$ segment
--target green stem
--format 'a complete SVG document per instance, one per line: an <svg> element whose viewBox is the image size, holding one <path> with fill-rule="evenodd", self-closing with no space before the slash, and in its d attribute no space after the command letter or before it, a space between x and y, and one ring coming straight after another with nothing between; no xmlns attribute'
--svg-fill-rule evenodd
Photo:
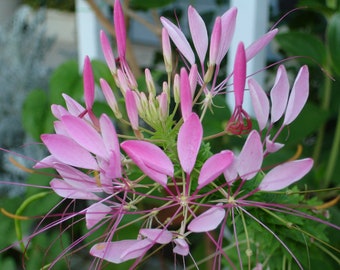
<svg viewBox="0 0 340 270"><path fill-rule="evenodd" d="M328 187L330 183L335 167L338 156L338 152L340 145L340 107L339 110L337 120L336 129L331 150L330 156L328 161L324 183L324 187Z"/></svg>

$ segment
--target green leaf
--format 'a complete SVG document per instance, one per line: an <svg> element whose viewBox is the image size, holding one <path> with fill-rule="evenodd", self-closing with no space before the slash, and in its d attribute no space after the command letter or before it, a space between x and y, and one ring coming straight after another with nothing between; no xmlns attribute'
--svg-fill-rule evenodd
<svg viewBox="0 0 340 270"><path fill-rule="evenodd" d="M149 9L162 7L174 2L176 1L174 0L151 0L145 1L135 0L131 0L130 3L131 8L136 9Z"/></svg>
<svg viewBox="0 0 340 270"><path fill-rule="evenodd" d="M44 130L44 125L46 116L46 112L49 111L49 105L47 100L47 96L45 91L37 89L30 92L26 98L23 105L22 112L22 120L24 128L35 140L39 140L40 135Z"/></svg>
<svg viewBox="0 0 340 270"><path fill-rule="evenodd" d="M339 54L340 46L340 13L335 13L330 19L328 24L327 33L326 37L328 50L330 55L329 57L330 59L335 72L339 75L340 75L340 52Z"/></svg>
<svg viewBox="0 0 340 270"><path fill-rule="evenodd" d="M80 74L78 69L78 65L76 61L72 60L64 63L57 68L54 72L51 77L50 84L50 104L64 104L63 99L61 93L65 93L71 96L75 99L81 98L83 93L82 78Z"/></svg>
<svg viewBox="0 0 340 270"><path fill-rule="evenodd" d="M94 75L95 81L98 85L99 83L99 79L102 78L106 80L111 86L115 84L113 78L113 77L108 67L104 62L97 60L92 60L91 63Z"/></svg>
<svg viewBox="0 0 340 270"><path fill-rule="evenodd" d="M301 32L290 32L286 33L283 33L276 36L276 40L285 53L289 56L294 56L302 57L297 59L302 62L310 65L314 65L319 64L324 65L326 61L326 49L324 45L321 40L310 34Z"/></svg>

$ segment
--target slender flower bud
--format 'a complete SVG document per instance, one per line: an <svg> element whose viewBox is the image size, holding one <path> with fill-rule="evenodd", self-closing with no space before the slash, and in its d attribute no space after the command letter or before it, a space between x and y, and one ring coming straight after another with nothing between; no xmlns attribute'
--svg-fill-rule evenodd
<svg viewBox="0 0 340 270"><path fill-rule="evenodd" d="M116 74L117 72L116 64L115 59L109 40L106 35L104 31L101 30L100 33L100 37L101 45L105 60L112 74Z"/></svg>
<svg viewBox="0 0 340 270"><path fill-rule="evenodd" d="M184 120L185 122L190 115L191 115L192 111L192 96L191 91L188 74L185 68L182 68L180 72L180 94L181 112Z"/></svg>
<svg viewBox="0 0 340 270"><path fill-rule="evenodd" d="M121 69L118 69L117 72L117 78L119 83L119 87L123 95L124 97L125 95L127 90L130 89L128 85L127 79L125 75Z"/></svg>
<svg viewBox="0 0 340 270"><path fill-rule="evenodd" d="M84 94L86 109L88 110L92 110L92 108L94 101L95 86L93 73L91 64L90 59L87 55L85 58L83 72L84 93Z"/></svg>
<svg viewBox="0 0 340 270"><path fill-rule="evenodd" d="M162 28L162 45L163 55L165 67L167 73L171 73L172 71L172 53L171 49L170 40L167 30L164 28Z"/></svg>
<svg viewBox="0 0 340 270"><path fill-rule="evenodd" d="M125 96L126 108L129 120L133 129L134 130L138 130L139 126L138 119L138 112L137 107L136 96L133 91L129 90L127 90Z"/></svg>
<svg viewBox="0 0 340 270"><path fill-rule="evenodd" d="M175 74L173 86L174 100L177 105L180 101L180 78L178 74Z"/></svg>
<svg viewBox="0 0 340 270"><path fill-rule="evenodd" d="M242 106L243 103L244 91L246 76L246 59L244 46L242 42L240 42L237 49L235 61L234 66L234 88L235 102L235 106Z"/></svg>
<svg viewBox="0 0 340 270"><path fill-rule="evenodd" d="M166 92L163 91L160 95L157 96L158 103L159 105L158 109L159 115L159 117L161 121L165 121L167 118L169 114L168 100L168 96Z"/></svg>
<svg viewBox="0 0 340 270"><path fill-rule="evenodd" d="M147 87L150 94L151 94L154 98L156 94L156 90L155 85L150 71L147 67L147 69L145 69L145 78Z"/></svg>
<svg viewBox="0 0 340 270"><path fill-rule="evenodd" d="M120 111L115 97L111 88L108 83L104 79L100 79L100 83L103 93L108 104L112 110L115 115L115 116L117 119L121 119L122 117L122 115Z"/></svg>
<svg viewBox="0 0 340 270"><path fill-rule="evenodd" d="M116 34L117 45L117 49L119 57L119 58L124 59L125 59L126 51L126 30L123 11L119 0L115 0L114 5L113 15L114 19L114 26Z"/></svg>

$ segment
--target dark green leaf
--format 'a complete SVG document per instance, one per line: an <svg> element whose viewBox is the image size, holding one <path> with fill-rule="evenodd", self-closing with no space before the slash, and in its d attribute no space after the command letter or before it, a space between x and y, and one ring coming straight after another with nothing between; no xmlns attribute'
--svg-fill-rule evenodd
<svg viewBox="0 0 340 270"><path fill-rule="evenodd" d="M31 135L34 140L39 140L41 132L43 134L45 120L47 113L50 110L45 91L37 89L30 92L24 102L22 112L22 119L23 125L26 131Z"/></svg>
<svg viewBox="0 0 340 270"><path fill-rule="evenodd" d="M337 74L340 75L340 23L340 13L336 13L330 18L328 26L326 39L327 37L327 44L330 55L329 57L331 60L332 66Z"/></svg>
<svg viewBox="0 0 340 270"><path fill-rule="evenodd" d="M293 56L304 57L298 59L302 62L310 65L321 64L321 65L325 64L326 58L326 49L323 43L319 39L312 35L306 33L300 32L290 32L286 33L283 33L276 36L276 40L279 44L282 50L289 56Z"/></svg>
<svg viewBox="0 0 340 270"><path fill-rule="evenodd" d="M149 9L162 7L174 2L176 0L151 0L145 1L135 0L131 0L130 3L131 8L136 9Z"/></svg>

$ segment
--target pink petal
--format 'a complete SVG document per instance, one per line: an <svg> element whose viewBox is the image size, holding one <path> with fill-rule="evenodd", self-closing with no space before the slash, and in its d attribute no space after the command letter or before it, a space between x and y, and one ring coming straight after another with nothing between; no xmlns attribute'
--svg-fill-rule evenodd
<svg viewBox="0 0 340 270"><path fill-rule="evenodd" d="M68 115L71 113L67 111L64 107L60 105L52 104L51 107L52 114L53 114L55 118L60 119L64 115Z"/></svg>
<svg viewBox="0 0 340 270"><path fill-rule="evenodd" d="M245 84L246 76L246 60L244 46L242 42L240 42L237 48L234 65L234 85L235 105L237 107L242 106L243 102Z"/></svg>
<svg viewBox="0 0 340 270"><path fill-rule="evenodd" d="M138 167L147 175L152 179L163 186L167 185L167 175L173 178L174 171L173 164L169 158L160 148L153 144L145 141L141 141L127 140L129 141L124 141L121 145L122 148Z"/></svg>
<svg viewBox="0 0 340 270"><path fill-rule="evenodd" d="M225 216L225 211L222 207L216 206L211 207L211 208L192 220L189 224L187 228L189 231L198 233L201 232L207 232L216 229L220 223L221 223Z"/></svg>
<svg viewBox="0 0 340 270"><path fill-rule="evenodd" d="M198 80L198 69L196 64L195 64L190 68L189 77L189 81L191 90L191 94L193 98L195 95L195 91L197 86Z"/></svg>
<svg viewBox="0 0 340 270"><path fill-rule="evenodd" d="M146 237L153 242L160 244L167 244L171 242L172 238L172 233L167 230L163 229L142 229L138 232L143 236Z"/></svg>
<svg viewBox="0 0 340 270"><path fill-rule="evenodd" d="M121 113L118 106L116 99L112 90L108 83L103 79L100 79L100 85L108 105L109 105L111 109L114 113L116 118L119 119L122 117Z"/></svg>
<svg viewBox="0 0 340 270"><path fill-rule="evenodd" d="M270 42L274 38L278 31L278 29L274 29L265 34L260 38L250 45L246 50L246 58L247 62L250 60Z"/></svg>
<svg viewBox="0 0 340 270"><path fill-rule="evenodd" d="M208 184L213 181L220 175L230 166L233 161L234 155L232 151L226 150L225 151L221 151L221 152L210 157L202 166L198 180L198 185L197 189L200 189Z"/></svg>
<svg viewBox="0 0 340 270"><path fill-rule="evenodd" d="M178 49L181 53L189 62L192 66L195 62L195 56L193 51L192 50L190 45L182 31L170 21L167 19L163 17L160 18L160 19L163 26L167 31L170 37Z"/></svg>
<svg viewBox="0 0 340 270"><path fill-rule="evenodd" d="M64 181L59 179L53 179L50 183L51 188L53 189L55 193L64 198L73 199L95 200L101 199L98 196L90 192L85 191L87 190L82 190L78 189Z"/></svg>
<svg viewBox="0 0 340 270"><path fill-rule="evenodd" d="M267 136L265 140L266 147L266 151L270 153L272 153L276 152L281 149L284 145L285 144L278 143L271 141L269 136Z"/></svg>
<svg viewBox="0 0 340 270"><path fill-rule="evenodd" d="M137 102L134 94L133 91L129 90L127 90L125 94L126 109L127 111L128 117L132 127L134 130L138 130L139 127L138 118Z"/></svg>
<svg viewBox="0 0 340 270"><path fill-rule="evenodd" d="M114 19L114 26L116 34L117 45L117 49L119 57L123 59L125 59L126 51L126 32L125 21L123 12L122 7L119 0L115 0L114 5L114 11L113 15Z"/></svg>
<svg viewBox="0 0 340 270"><path fill-rule="evenodd" d="M309 73L308 68L305 64L305 66L301 67L294 83L288 102L285 116L284 121L284 125L287 125L294 121L295 119L301 111L305 104L307 100L309 93Z"/></svg>
<svg viewBox="0 0 340 270"><path fill-rule="evenodd" d="M65 94L62 94L63 97L66 103L67 110L68 110L71 115L78 116L84 113L85 109L85 108L72 98L69 96Z"/></svg>
<svg viewBox="0 0 340 270"><path fill-rule="evenodd" d="M106 148L101 137L98 132L83 119L70 115L66 116L63 116L61 120L69 136L76 142L84 148L89 151L99 156L104 158L108 157L108 153Z"/></svg>
<svg viewBox="0 0 340 270"><path fill-rule="evenodd" d="M221 33L222 29L221 22L221 17L217 17L214 24L211 36L210 44L209 57L209 65L211 66L217 64L217 57L219 56L221 40Z"/></svg>
<svg viewBox="0 0 340 270"><path fill-rule="evenodd" d="M190 115L191 115L192 111L192 97L190 84L188 74L185 68L181 68L180 75L180 94L181 110L182 116L184 120L185 122Z"/></svg>
<svg viewBox="0 0 340 270"><path fill-rule="evenodd" d="M166 72L171 72L172 70L172 52L171 48L170 39L167 30L164 28L162 28L162 48Z"/></svg>
<svg viewBox="0 0 340 270"><path fill-rule="evenodd" d="M269 101L267 96L265 92L262 88L255 80L251 78L251 79L248 80L248 84L250 92L251 98L252 103L260 131L262 131L266 126L268 121L269 115Z"/></svg>
<svg viewBox="0 0 340 270"><path fill-rule="evenodd" d="M289 92L289 82L286 70L284 66L280 65L278 69L274 85L270 93L272 105L271 112L271 123L274 123L280 119L286 109Z"/></svg>
<svg viewBox="0 0 340 270"><path fill-rule="evenodd" d="M98 202L91 205L91 206L87 208L85 216L86 224L87 229L90 229L103 219L104 219L107 214L111 212L111 207L108 206L103 204L103 203Z"/></svg>
<svg viewBox="0 0 340 270"><path fill-rule="evenodd" d="M119 143L116 131L112 123L112 122L106 114L103 114L100 118L100 127L103 140L104 144L106 148L109 153L109 162L108 167L109 171L105 171L106 176L112 178L118 178L122 177L122 169Z"/></svg>
<svg viewBox="0 0 340 270"><path fill-rule="evenodd" d="M197 53L199 57L201 65L203 63L204 63L205 58L208 47L208 36L206 26L203 20L195 8L194 8L190 5L188 9L188 19L191 36Z"/></svg>
<svg viewBox="0 0 340 270"><path fill-rule="evenodd" d="M139 257L145 253L149 248L150 243L148 239L144 240L124 240L113 242L107 242L99 243L93 246L90 251L91 255L110 262L118 264L128 260L133 259ZM128 254L126 254L127 252L128 250Z"/></svg>
<svg viewBox="0 0 340 270"><path fill-rule="evenodd" d="M184 122L179 131L178 135L177 146L178 156L182 167L184 172L190 174L194 167L199 149L202 141L203 134L203 130L202 125L198 116L193 112L190 117Z"/></svg>
<svg viewBox="0 0 340 270"><path fill-rule="evenodd" d="M219 65L223 59L227 52L230 46L231 41L234 34L236 22L237 10L234 6L222 15L221 20L221 36L219 52L217 57L216 64Z"/></svg>
<svg viewBox="0 0 340 270"><path fill-rule="evenodd" d="M95 88L94 78L91 64L90 60L88 56L85 57L83 74L84 92L84 97L87 110L88 109L92 109L93 104L94 100Z"/></svg>
<svg viewBox="0 0 340 270"><path fill-rule="evenodd" d="M230 185L237 179L238 175L236 164L237 164L237 157L234 157L234 159L230 166L223 172L226 182Z"/></svg>
<svg viewBox="0 0 340 270"><path fill-rule="evenodd" d="M262 165L263 157L263 148L260 135L255 129L249 135L237 159L237 168L239 176L244 180L248 180L254 177L260 170Z"/></svg>
<svg viewBox="0 0 340 270"><path fill-rule="evenodd" d="M104 31L101 30L100 33L100 38L102 50L104 57L109 68L112 74L115 74L117 70L116 65L115 58L111 47L110 42L106 35Z"/></svg>
<svg viewBox="0 0 340 270"><path fill-rule="evenodd" d="M63 135L53 134L42 134L41 138L43 142L46 146L51 154L57 159L62 162L73 166L87 169L98 170L98 165L96 161L92 155L73 140Z"/></svg>
<svg viewBox="0 0 340 270"><path fill-rule="evenodd" d="M60 161L56 159L53 155L50 155L44 158L40 161L36 163L36 164L32 167L36 169L49 168L53 168L55 164L55 163L60 162Z"/></svg>
<svg viewBox="0 0 340 270"><path fill-rule="evenodd" d="M311 169L313 165L313 160L309 158L305 158L307 159L296 160L284 163L274 168L266 174L258 188L264 191L274 191L282 189L299 180L307 174Z"/></svg>
<svg viewBox="0 0 340 270"><path fill-rule="evenodd" d="M183 239L181 238L177 238L173 241L176 245L174 249L173 248L173 253L178 254L182 256L187 256L189 253L189 246L187 242Z"/></svg>

